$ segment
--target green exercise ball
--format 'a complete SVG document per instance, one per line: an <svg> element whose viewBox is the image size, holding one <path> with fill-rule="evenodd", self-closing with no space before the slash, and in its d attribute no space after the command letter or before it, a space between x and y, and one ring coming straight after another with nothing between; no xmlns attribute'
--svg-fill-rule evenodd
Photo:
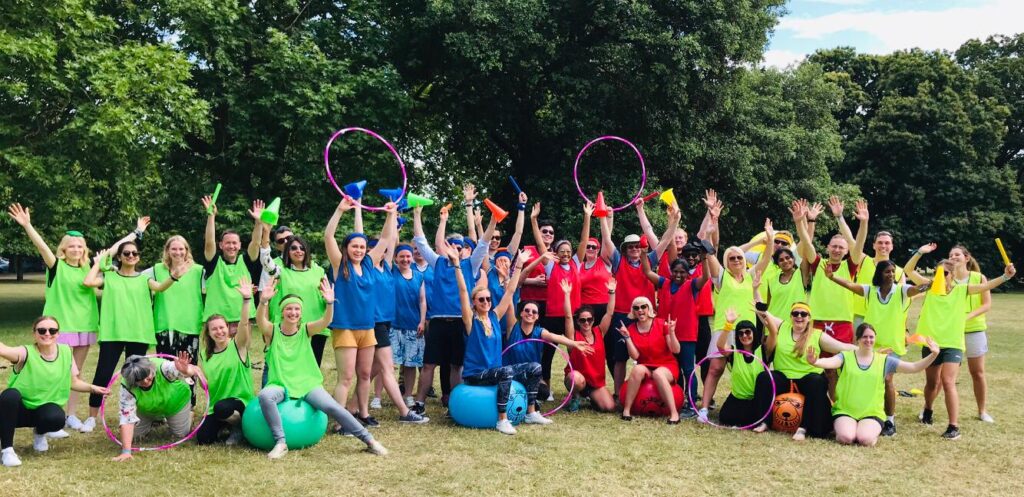
<svg viewBox="0 0 1024 497"><path fill-rule="evenodd" d="M286 399L277 405L285 435L287 445L290 450L300 449L312 446L318 443L326 432L328 421L326 414L314 408L302 399ZM252 446L265 450L270 450L275 445L275 441L264 418L261 406L258 398L254 398L247 404L242 420L242 426L245 437Z"/></svg>

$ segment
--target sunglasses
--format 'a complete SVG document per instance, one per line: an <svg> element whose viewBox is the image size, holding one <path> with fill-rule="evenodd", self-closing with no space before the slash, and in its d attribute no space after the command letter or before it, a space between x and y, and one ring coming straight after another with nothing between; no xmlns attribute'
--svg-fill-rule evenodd
<svg viewBox="0 0 1024 497"><path fill-rule="evenodd" d="M644 310L648 309L648 305L646 304L642 304L640 305L636 305L632 306L632 309L633 311Z"/></svg>
<svg viewBox="0 0 1024 497"><path fill-rule="evenodd" d="M585 246L587 250L597 250L599 247L597 245L593 245L589 244Z"/></svg>
<svg viewBox="0 0 1024 497"><path fill-rule="evenodd" d="M280 245L284 243L287 239L287 237L283 237L275 240L275 244Z"/></svg>
<svg viewBox="0 0 1024 497"><path fill-rule="evenodd" d="M532 309L523 309L522 313L524 314L535 315L539 314L538 310Z"/></svg>
<svg viewBox="0 0 1024 497"><path fill-rule="evenodd" d="M741 330L737 330L737 335L740 336L753 336L753 330L749 329L743 329Z"/></svg>
<svg viewBox="0 0 1024 497"><path fill-rule="evenodd" d="M730 261L742 260L745 258L742 256L731 256L727 258Z"/></svg>
<svg viewBox="0 0 1024 497"><path fill-rule="evenodd" d="M491 240L495 240L499 241L502 239L501 235L493 235L491 238Z"/></svg>
<svg viewBox="0 0 1024 497"><path fill-rule="evenodd" d="M39 327L34 330L40 335L55 335L59 332L59 328L51 328Z"/></svg>
<svg viewBox="0 0 1024 497"><path fill-rule="evenodd" d="M578 318L578 320L581 324L584 323L592 323L594 322L594 318L592 317L587 317L585 318Z"/></svg>
<svg viewBox="0 0 1024 497"><path fill-rule="evenodd" d="M288 248L291 251L305 251L305 249L300 245L294 245Z"/></svg>
<svg viewBox="0 0 1024 497"><path fill-rule="evenodd" d="M544 234L552 235L555 233L553 229L540 229L541 233Z"/></svg>
<svg viewBox="0 0 1024 497"><path fill-rule="evenodd" d="M477 302L482 303L489 303L492 301L491 297L487 296L483 296L485 297L478 297L476 298Z"/></svg>
<svg viewBox="0 0 1024 497"><path fill-rule="evenodd" d="M629 250L639 249L640 248L638 244L631 244L626 246L626 249Z"/></svg>
<svg viewBox="0 0 1024 497"><path fill-rule="evenodd" d="M121 258L122 257L135 257L139 256L140 253L137 251L125 251L120 253Z"/></svg>
<svg viewBox="0 0 1024 497"><path fill-rule="evenodd" d="M801 317L805 318L810 316L810 313L809 313L805 311L795 311L791 312L791 317Z"/></svg>
<svg viewBox="0 0 1024 497"><path fill-rule="evenodd" d="M790 243L784 240L774 240L774 244L779 245L785 246L789 246L791 244Z"/></svg>

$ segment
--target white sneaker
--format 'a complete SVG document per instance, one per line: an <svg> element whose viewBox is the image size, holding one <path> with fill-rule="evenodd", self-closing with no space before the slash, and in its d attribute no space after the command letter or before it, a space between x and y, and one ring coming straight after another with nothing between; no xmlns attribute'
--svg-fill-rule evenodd
<svg viewBox="0 0 1024 497"><path fill-rule="evenodd" d="M500 420L496 423L496 428L500 433L508 435L512 435L516 434L516 430L508 419Z"/></svg>
<svg viewBox="0 0 1024 497"><path fill-rule="evenodd" d="M81 430L83 423L76 415L71 415L66 418L66 423L65 427L69 429L76 430Z"/></svg>
<svg viewBox="0 0 1024 497"><path fill-rule="evenodd" d="M705 424L709 422L708 420L708 416L709 412L707 408L701 408L697 413L697 417L698 421Z"/></svg>
<svg viewBox="0 0 1024 497"><path fill-rule="evenodd" d="M70 433L62 429L57 431L47 433L45 437L52 439L61 439L70 437Z"/></svg>
<svg viewBox="0 0 1024 497"><path fill-rule="evenodd" d="M82 421L82 426L78 430L82 433L89 433L93 431L96 426L96 419L93 417L88 417L83 423Z"/></svg>
<svg viewBox="0 0 1024 497"><path fill-rule="evenodd" d="M35 451L40 452L44 452L48 450L48 443L46 435L42 435L33 433L33 447Z"/></svg>
<svg viewBox="0 0 1024 497"><path fill-rule="evenodd" d="M389 452L378 440L372 439L367 445L366 451L372 454L380 456L386 456Z"/></svg>
<svg viewBox="0 0 1024 497"><path fill-rule="evenodd" d="M2 459L2 465L6 467L16 467L21 466L22 463L20 459L14 451L13 447L9 447L0 451L0 459Z"/></svg>
<svg viewBox="0 0 1024 497"><path fill-rule="evenodd" d="M233 427L228 437L225 442L227 446L234 446L240 444L244 439L244 435L241 427Z"/></svg>
<svg viewBox="0 0 1024 497"><path fill-rule="evenodd" d="M288 448L285 442L277 442L273 448L268 454L268 458L272 460L280 459L285 456L288 452Z"/></svg>
<svg viewBox="0 0 1024 497"><path fill-rule="evenodd" d="M979 419L984 422L989 423L995 423L995 419L989 414L986 412L984 412L979 415Z"/></svg>
<svg viewBox="0 0 1024 497"><path fill-rule="evenodd" d="M553 421L545 417L538 411L533 412L529 413L525 416L524 422L528 424L536 424L545 425L552 424Z"/></svg>
<svg viewBox="0 0 1024 497"><path fill-rule="evenodd" d="M555 400L553 396L553 394L549 393L549 395L546 400L546 402L551 402Z"/></svg>
<svg viewBox="0 0 1024 497"><path fill-rule="evenodd" d="M407 408L411 408L415 405L415 401L414 397L410 396L407 396L404 400Z"/></svg>
<svg viewBox="0 0 1024 497"><path fill-rule="evenodd" d="M369 404L369 408L374 409L381 409L382 407L381 403L381 399L378 397L374 397Z"/></svg>

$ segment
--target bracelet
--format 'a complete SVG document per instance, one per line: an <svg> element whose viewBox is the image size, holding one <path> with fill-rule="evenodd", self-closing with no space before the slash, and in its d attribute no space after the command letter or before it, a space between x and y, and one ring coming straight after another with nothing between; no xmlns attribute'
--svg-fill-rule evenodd
<svg viewBox="0 0 1024 497"><path fill-rule="evenodd" d="M526 209L527 204L525 203L517 203L517 210L520 211L525 211Z"/></svg>
<svg viewBox="0 0 1024 497"><path fill-rule="evenodd" d="M244 298L243 296L243 302L247 302L252 300L252 297Z"/></svg>
<svg viewBox="0 0 1024 497"><path fill-rule="evenodd" d="M1012 279L1005 274L1002 274L1001 277L1002 281L1005 282L1010 281L1008 280Z"/></svg>
<svg viewBox="0 0 1024 497"><path fill-rule="evenodd" d="M728 322L728 321L724 324L723 329L724 332L729 332L734 330L735 328L735 323L733 322Z"/></svg>
<svg viewBox="0 0 1024 497"><path fill-rule="evenodd" d="M133 232L135 234L137 241L142 241L143 237L143 232L137 229Z"/></svg>
<svg viewBox="0 0 1024 497"><path fill-rule="evenodd" d="M122 456L123 455L127 454L130 455L132 454L132 450L130 449L124 449L124 447L121 451Z"/></svg>
<svg viewBox="0 0 1024 497"><path fill-rule="evenodd" d="M615 291L610 291L609 290L608 295L614 295L615 293Z"/></svg>
<svg viewBox="0 0 1024 497"><path fill-rule="evenodd" d="M171 276L170 274L170 279L176 282L180 281L180 279L175 277L173 274Z"/></svg>
<svg viewBox="0 0 1024 497"><path fill-rule="evenodd" d="M817 218L818 217L813 218L807 217L806 220L808 222L816 222Z"/></svg>

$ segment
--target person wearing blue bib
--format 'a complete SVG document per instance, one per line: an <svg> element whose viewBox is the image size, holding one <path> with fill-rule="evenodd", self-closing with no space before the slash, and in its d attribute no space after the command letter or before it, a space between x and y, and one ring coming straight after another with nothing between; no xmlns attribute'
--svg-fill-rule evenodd
<svg viewBox="0 0 1024 497"><path fill-rule="evenodd" d="M423 274L413 266L414 248L403 243L397 247L395 257L396 265L393 271L396 313L395 320L391 325L390 336L392 360L401 367L402 388L406 396L404 400L406 405L411 408L415 406L413 394L415 388L417 369L423 365L424 335L426 324L427 301Z"/></svg>

